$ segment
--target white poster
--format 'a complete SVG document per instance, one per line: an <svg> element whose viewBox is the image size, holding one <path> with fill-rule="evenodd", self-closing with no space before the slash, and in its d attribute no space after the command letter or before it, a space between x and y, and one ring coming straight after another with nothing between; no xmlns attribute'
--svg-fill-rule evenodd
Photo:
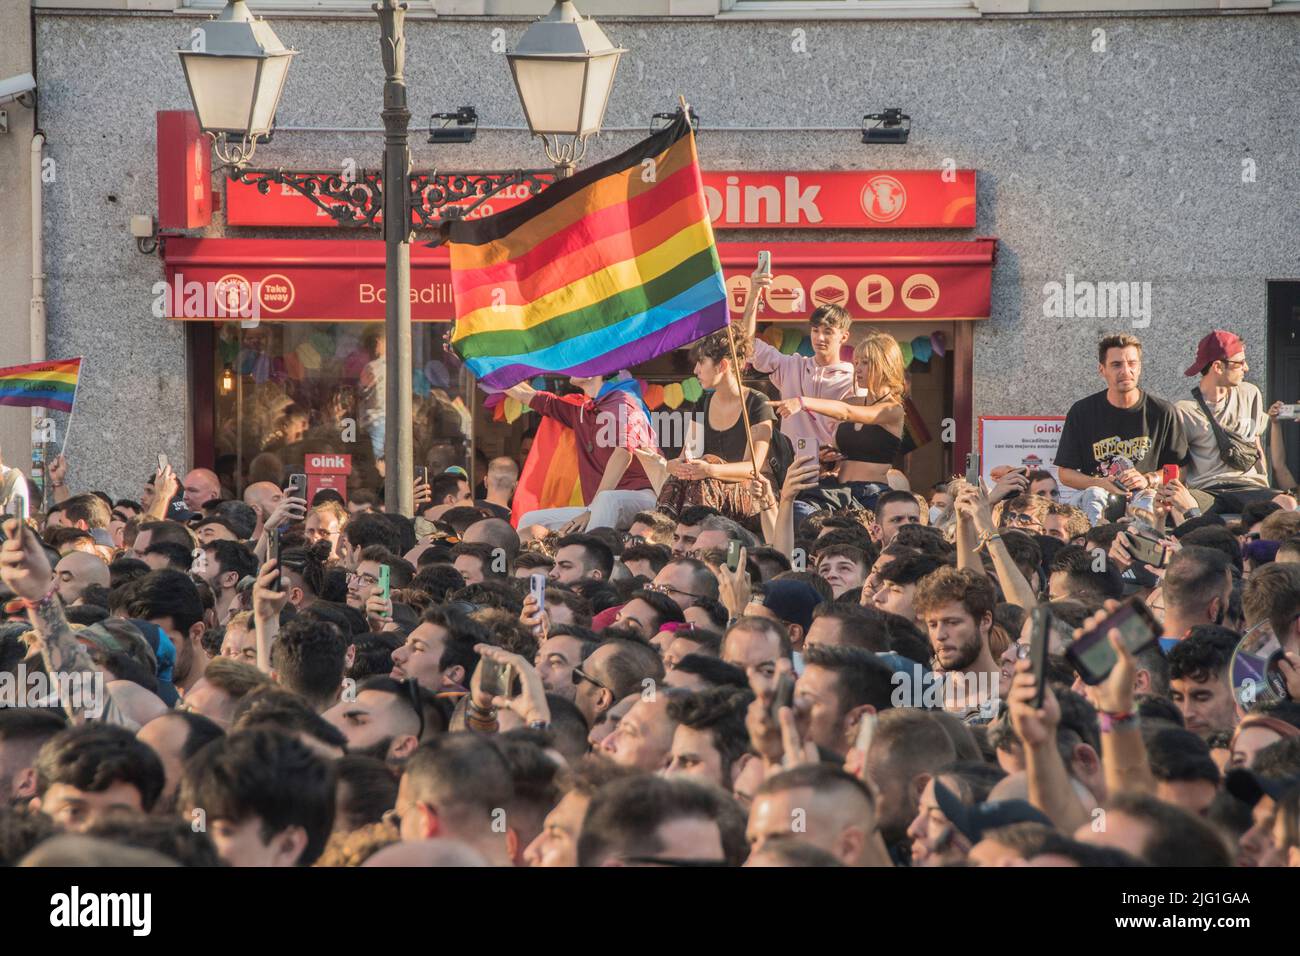
<svg viewBox="0 0 1300 956"><path fill-rule="evenodd" d="M979 421L979 439L982 477L988 487L992 485L991 471L998 466L1024 466L1031 470L1045 470L1059 480L1054 459L1065 416L980 416ZM1062 501L1071 501L1078 493L1061 486Z"/></svg>

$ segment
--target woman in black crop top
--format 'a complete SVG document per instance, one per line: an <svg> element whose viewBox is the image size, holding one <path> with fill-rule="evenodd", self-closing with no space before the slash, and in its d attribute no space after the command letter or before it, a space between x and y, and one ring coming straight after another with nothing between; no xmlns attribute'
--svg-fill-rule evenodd
<svg viewBox="0 0 1300 956"><path fill-rule="evenodd" d="M738 521L756 518L758 501L752 491L753 470L741 407L741 394L732 365L731 347L725 330L699 340L691 350L695 374L707 394L688 423L681 456L667 463L669 480L660 491L659 503L680 510L686 504L709 504ZM766 462L775 416L764 395L746 387L744 399L749 418L754 453L760 463ZM752 351L752 344L738 335L735 348L742 364Z"/></svg>
<svg viewBox="0 0 1300 956"><path fill-rule="evenodd" d="M773 402L774 410L783 417L805 410L839 420L835 435L836 448L844 456L839 465L836 484L849 487L860 505L871 508L866 499L874 499L881 488L869 489L869 485L884 486L902 446L905 411L903 402L908 390L901 350L893 337L886 332L872 331L855 348L855 384L871 394L854 402L802 397Z"/></svg>

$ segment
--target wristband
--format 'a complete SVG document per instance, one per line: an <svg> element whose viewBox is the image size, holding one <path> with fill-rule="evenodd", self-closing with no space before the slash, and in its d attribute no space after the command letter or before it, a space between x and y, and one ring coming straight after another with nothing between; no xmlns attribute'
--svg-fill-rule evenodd
<svg viewBox="0 0 1300 956"><path fill-rule="evenodd" d="M1200 508L1194 506L1183 512L1185 519L1195 518L1201 516L1202 513Z"/></svg>
<svg viewBox="0 0 1300 956"><path fill-rule="evenodd" d="M1136 713L1115 713L1099 712L1098 716L1101 733L1109 733L1121 729L1128 729L1135 728L1138 724L1140 716Z"/></svg>
<svg viewBox="0 0 1300 956"><path fill-rule="evenodd" d="M530 722L527 726L531 729L538 730L549 730L550 725L549 721L538 720Z"/></svg>
<svg viewBox="0 0 1300 956"><path fill-rule="evenodd" d="M20 599L25 607L30 610L36 610L52 603L57 593L57 583L52 583L50 588L43 597L35 601L24 598Z"/></svg>
<svg viewBox="0 0 1300 956"><path fill-rule="evenodd" d="M979 537L980 544L977 550L982 550L987 548L990 543L995 540L1001 540L1001 533L993 532L982 532Z"/></svg>

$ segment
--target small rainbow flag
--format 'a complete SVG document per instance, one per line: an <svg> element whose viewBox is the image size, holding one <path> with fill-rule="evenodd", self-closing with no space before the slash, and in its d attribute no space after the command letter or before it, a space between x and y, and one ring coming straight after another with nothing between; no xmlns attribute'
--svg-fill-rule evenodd
<svg viewBox="0 0 1300 956"><path fill-rule="evenodd" d="M57 411L72 412L82 358L75 358L23 365L0 369L0 406L42 407Z"/></svg>
<svg viewBox="0 0 1300 956"><path fill-rule="evenodd" d="M724 328L729 320L724 283L703 191L693 132L681 111L673 123L622 154L556 183L521 205L480 220L447 222L442 227L449 246L457 316L451 344L483 385L502 390L540 374L595 376L629 368Z"/></svg>

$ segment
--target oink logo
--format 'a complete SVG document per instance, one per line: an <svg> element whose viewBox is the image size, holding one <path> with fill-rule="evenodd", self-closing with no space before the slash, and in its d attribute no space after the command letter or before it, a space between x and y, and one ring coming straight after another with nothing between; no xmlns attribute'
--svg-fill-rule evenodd
<svg viewBox="0 0 1300 956"><path fill-rule="evenodd" d="M151 893L81 893L78 886L73 885L68 893L54 894L51 899L50 925L56 927L130 927L136 937L151 935Z"/></svg>
<svg viewBox="0 0 1300 956"><path fill-rule="evenodd" d="M907 201L906 189L899 180L891 176L879 175L871 178L864 187L861 194L861 204L863 211L868 218L876 222L885 223L894 221L904 212Z"/></svg>
<svg viewBox="0 0 1300 956"><path fill-rule="evenodd" d="M1085 280L1077 280L1073 274L1067 274L1064 283L1054 281L1046 283L1043 288L1043 316L1050 318L1090 318L1129 319L1134 328L1147 328L1151 322L1152 289L1149 281L1094 282Z"/></svg>

